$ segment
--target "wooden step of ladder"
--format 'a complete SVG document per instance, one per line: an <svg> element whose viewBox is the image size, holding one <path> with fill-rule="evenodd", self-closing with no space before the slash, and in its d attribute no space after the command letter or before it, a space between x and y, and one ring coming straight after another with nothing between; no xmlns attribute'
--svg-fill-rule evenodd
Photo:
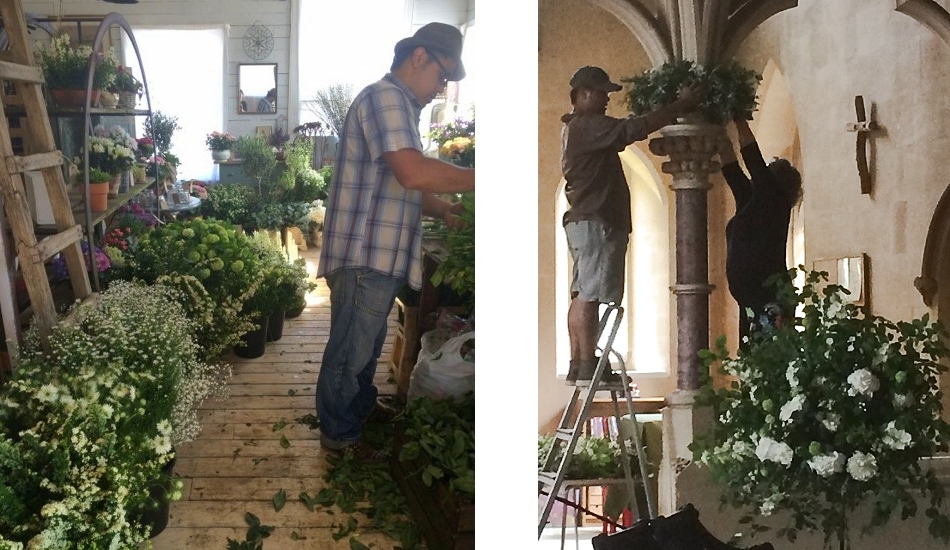
<svg viewBox="0 0 950 550"><path fill-rule="evenodd" d="M43 91L44 78L41 70L35 63L24 14L19 0L0 0L0 16L8 36L10 61L0 61L0 78L7 86L12 82L18 105L22 105L24 114L21 119L26 136L22 155L15 155L5 101L0 104L0 193L12 243L2 242L5 252L0 260L4 265L0 287L14 288L15 270L8 260L11 247L15 249L39 333L44 345L52 328L59 322L45 265L47 261L58 253L63 255L75 298L85 302L92 294L81 246L83 228L75 222L63 175L63 155L56 147ZM25 191L23 174L28 171L40 171L49 197L57 233L38 242ZM7 338L19 340L18 315L15 304L6 303L0 312L3 317ZM12 335L9 327L15 327Z"/></svg>

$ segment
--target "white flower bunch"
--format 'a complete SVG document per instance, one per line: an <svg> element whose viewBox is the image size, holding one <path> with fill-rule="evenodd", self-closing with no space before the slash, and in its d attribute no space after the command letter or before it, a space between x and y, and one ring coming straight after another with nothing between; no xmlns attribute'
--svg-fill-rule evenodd
<svg viewBox="0 0 950 550"><path fill-rule="evenodd" d="M891 516L913 517L917 510L914 501L929 503L926 511L932 534L950 542L950 519L944 511L944 497L934 473L917 465L920 459L948 450L950 427L942 418L942 405L936 391L950 351L944 346L944 329L927 318L895 323L874 315L842 300L842 289L828 284L821 288L822 274L811 272L802 291L788 290L798 300L802 314L791 323L751 342L733 358L720 337L716 350L703 353L707 365L717 363L734 384L714 392L710 375L698 401L714 407L719 419L710 432L699 436L691 446L696 461L709 467L713 479L721 484L726 502L765 516L778 509L791 510L792 523L783 532L794 538L798 529L824 530L826 537L847 537L849 513L866 501L872 502L869 526L880 526Z"/></svg>

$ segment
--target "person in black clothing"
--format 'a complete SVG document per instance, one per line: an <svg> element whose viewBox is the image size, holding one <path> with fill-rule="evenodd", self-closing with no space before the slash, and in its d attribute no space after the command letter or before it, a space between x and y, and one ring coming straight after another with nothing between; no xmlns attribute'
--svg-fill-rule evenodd
<svg viewBox="0 0 950 550"><path fill-rule="evenodd" d="M801 201L801 175L788 160L779 158L766 164L753 134L745 118L736 118L734 122L741 154L749 176L739 167L731 140L724 138L720 144L719 153L723 175L733 194L736 205L736 212L726 225L727 250L726 275L730 292L740 306L740 346L744 347L751 343L753 335L761 331L780 326L783 320L794 317L794 304L783 303L775 286L783 280L790 283L786 261L786 246L791 210Z"/></svg>

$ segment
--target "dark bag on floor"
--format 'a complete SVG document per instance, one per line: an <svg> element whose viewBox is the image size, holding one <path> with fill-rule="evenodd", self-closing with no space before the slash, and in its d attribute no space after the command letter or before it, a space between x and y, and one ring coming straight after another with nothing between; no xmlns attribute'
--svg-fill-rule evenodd
<svg viewBox="0 0 950 550"><path fill-rule="evenodd" d="M629 528L611 535L602 534L595 536L592 540L594 550L740 550L715 538L699 521L699 513L691 504L687 504L671 516L641 520ZM747 550L775 550L769 542L747 548Z"/></svg>

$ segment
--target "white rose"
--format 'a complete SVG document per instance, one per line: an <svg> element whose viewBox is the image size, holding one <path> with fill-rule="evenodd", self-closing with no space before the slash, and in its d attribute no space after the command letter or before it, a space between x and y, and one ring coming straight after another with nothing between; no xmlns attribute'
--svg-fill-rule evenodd
<svg viewBox="0 0 950 550"><path fill-rule="evenodd" d="M827 477L835 473L841 472L844 468L845 464L845 456L835 451L830 454L818 455L811 458L807 463L809 467L819 475L823 477Z"/></svg>
<svg viewBox="0 0 950 550"><path fill-rule="evenodd" d="M790 362L785 374L787 380L791 388L798 388L799 384L798 380L796 376L798 370L794 362Z"/></svg>
<svg viewBox="0 0 950 550"><path fill-rule="evenodd" d="M847 470L853 479L860 481L867 481L876 475L877 471L876 458L872 455L857 451L847 460Z"/></svg>
<svg viewBox="0 0 950 550"><path fill-rule="evenodd" d="M757 445L755 453L761 462L772 461L787 466L791 464L794 454L792 450L787 444L773 440L767 437L762 437Z"/></svg>
<svg viewBox="0 0 950 550"><path fill-rule="evenodd" d="M781 408L779 417L784 422L789 422L793 414L794 413L801 410L803 406L804 400L803 396L799 394L795 396Z"/></svg>
<svg viewBox="0 0 950 550"><path fill-rule="evenodd" d="M850 374L847 379L851 386L848 391L849 395L853 396L860 394L870 396L880 387L879 380L868 370L864 368L855 371Z"/></svg>
<svg viewBox="0 0 950 550"><path fill-rule="evenodd" d="M896 428L895 421L892 421L886 426L883 440L884 444L892 449L901 450L906 448L911 443L912 439L911 435L906 431Z"/></svg>
<svg viewBox="0 0 950 550"><path fill-rule="evenodd" d="M836 432L840 424L840 415L833 413L829 413L822 422L825 428L832 432Z"/></svg>
<svg viewBox="0 0 950 550"><path fill-rule="evenodd" d="M897 408L903 408L907 406L911 401L909 394L895 394L892 399L893 405Z"/></svg>

